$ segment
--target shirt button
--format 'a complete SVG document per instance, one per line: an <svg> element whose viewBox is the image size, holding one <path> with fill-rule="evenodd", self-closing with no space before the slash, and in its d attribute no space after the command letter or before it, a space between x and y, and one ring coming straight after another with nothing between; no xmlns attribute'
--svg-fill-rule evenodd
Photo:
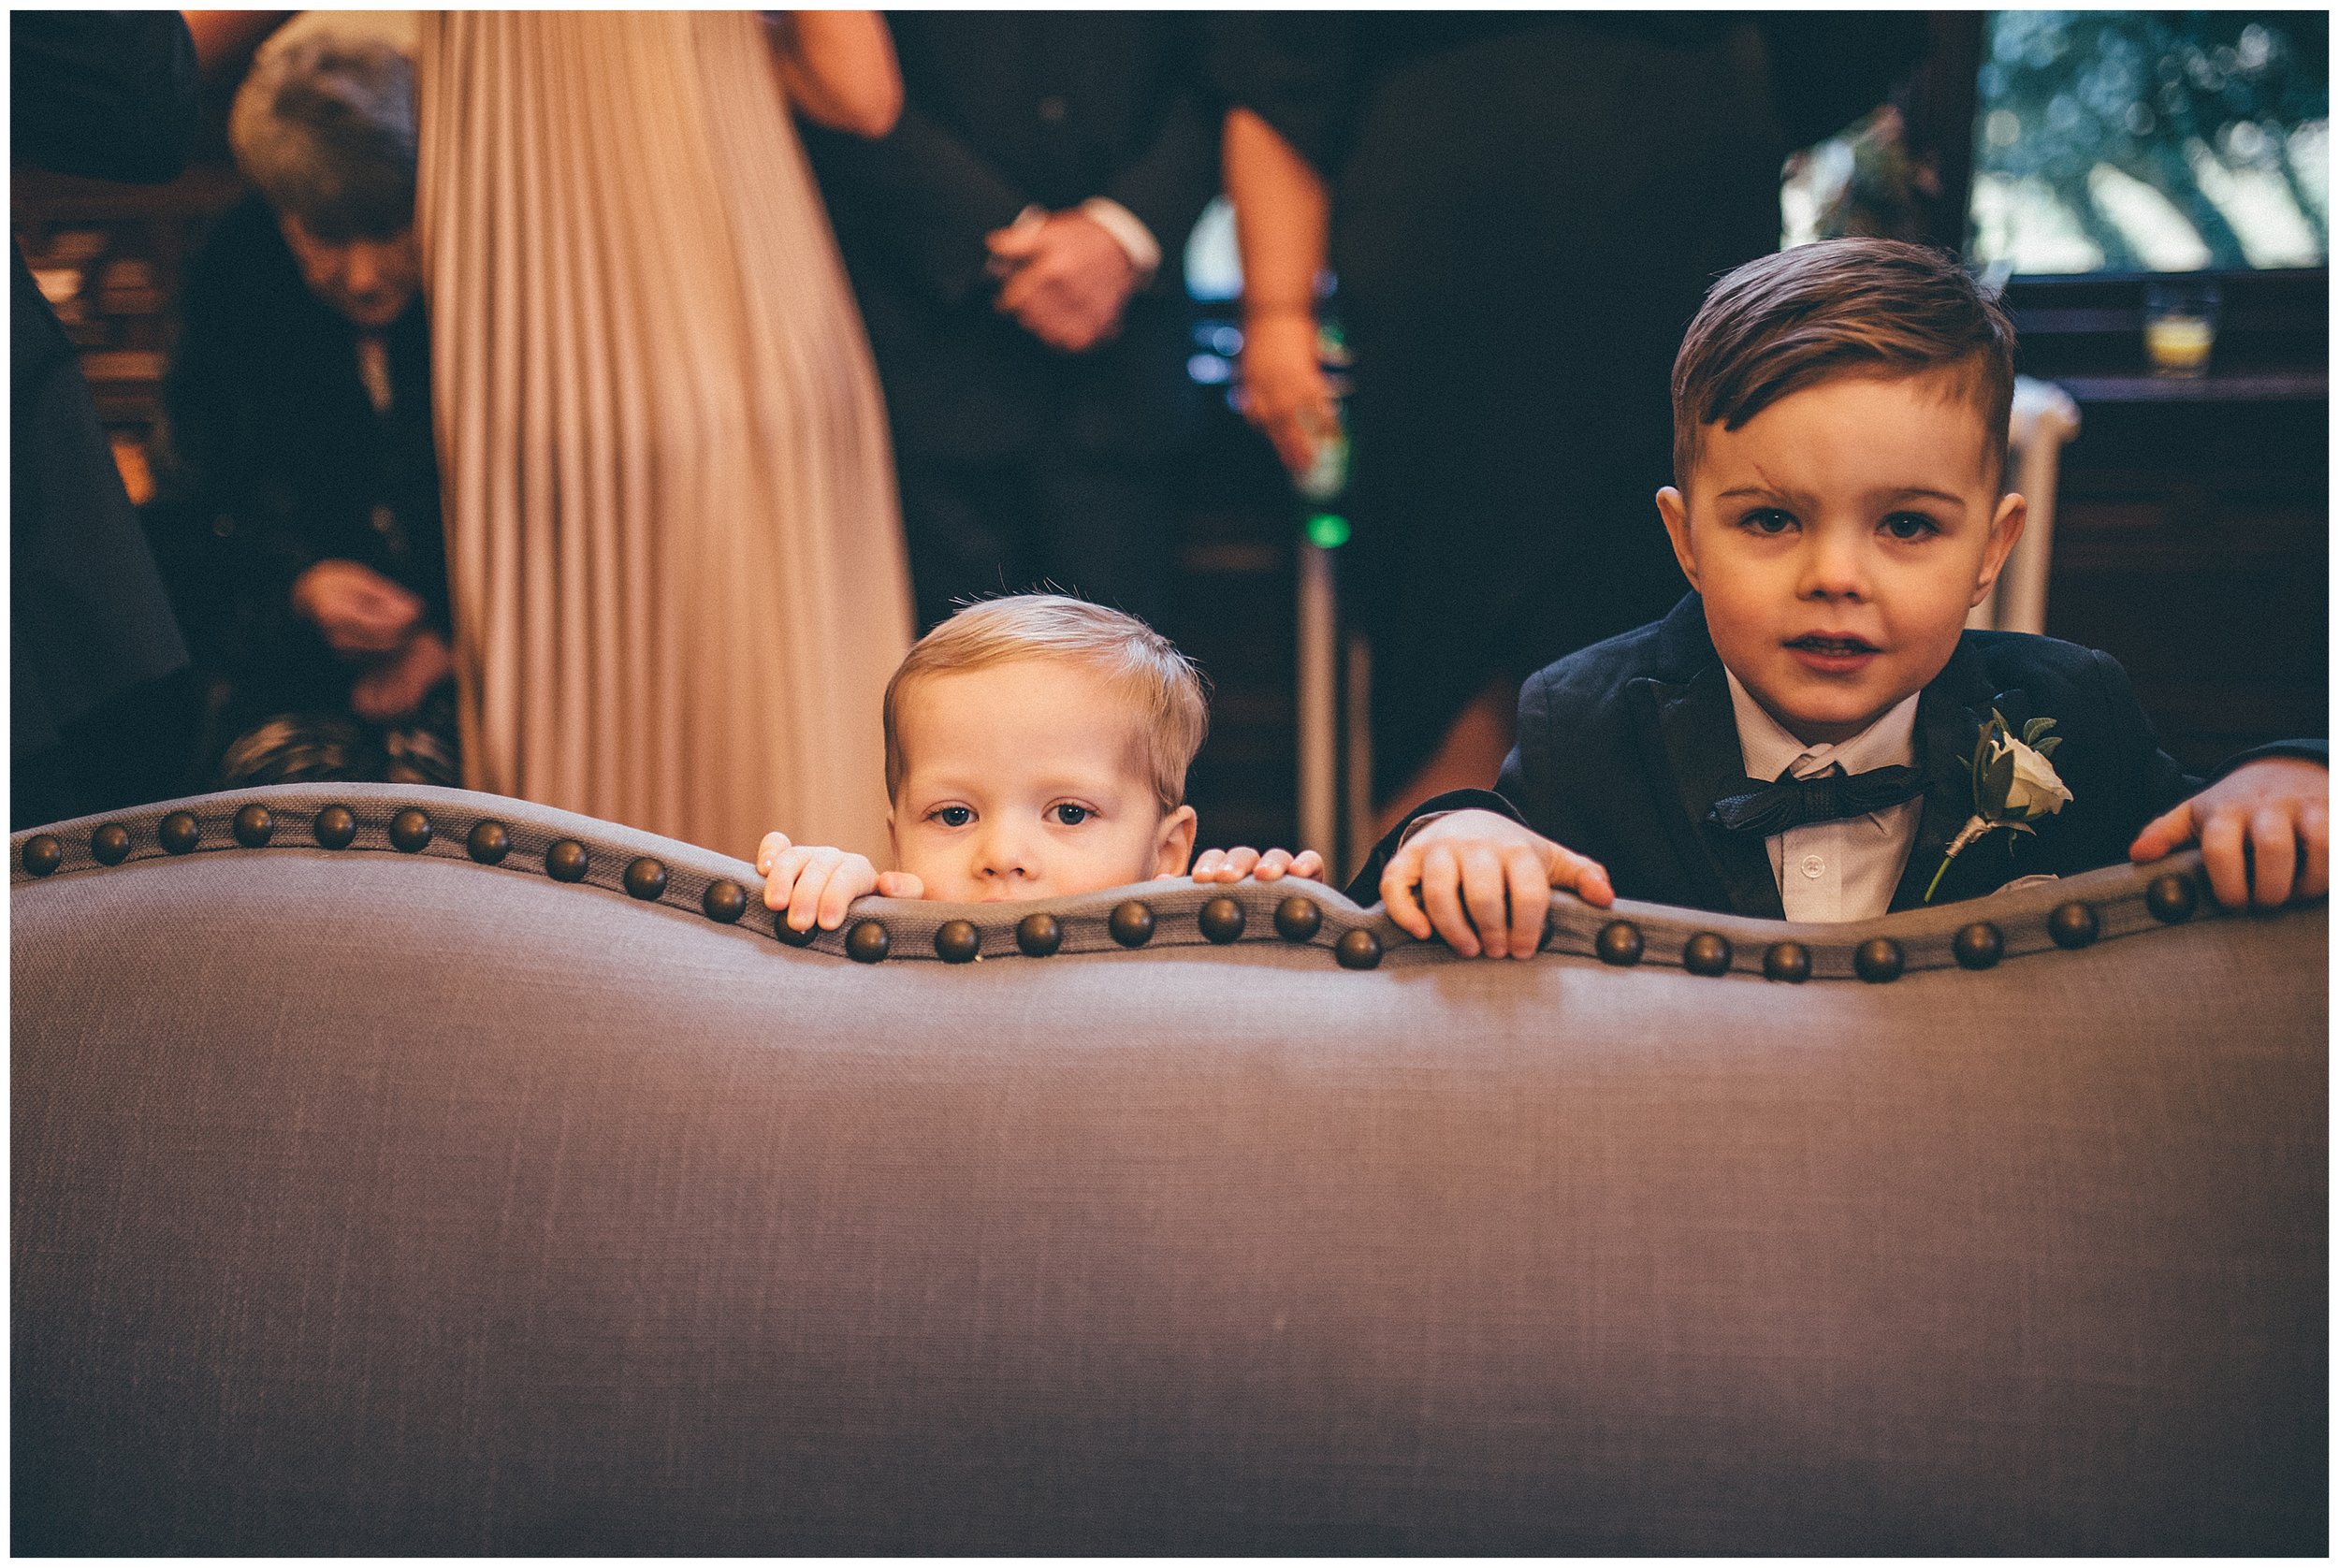
<svg viewBox="0 0 2339 1568"><path fill-rule="evenodd" d="M1823 875L1826 867L1824 860L1819 854L1808 854L1801 864L1801 868L1806 878L1818 878Z"/></svg>
<svg viewBox="0 0 2339 1568"><path fill-rule="evenodd" d="M1062 123L1068 112L1068 107L1065 98L1059 95L1050 94L1040 99L1038 105L1038 113L1042 120L1052 123Z"/></svg>

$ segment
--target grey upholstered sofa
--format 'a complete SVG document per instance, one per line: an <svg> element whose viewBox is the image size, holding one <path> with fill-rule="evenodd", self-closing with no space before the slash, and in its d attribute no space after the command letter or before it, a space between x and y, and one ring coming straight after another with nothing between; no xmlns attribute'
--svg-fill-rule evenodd
<svg viewBox="0 0 2339 1568"><path fill-rule="evenodd" d="M1570 905L1532 963L1458 963L1325 892L1157 884L1026 915L873 901L806 951L780 943L741 864L560 812L455 791L257 790L19 835L11 846L14 1546L23 1552L2321 1552L2327 1510L2326 912L2238 920L2199 907L2192 881L2120 870L1845 931Z"/></svg>

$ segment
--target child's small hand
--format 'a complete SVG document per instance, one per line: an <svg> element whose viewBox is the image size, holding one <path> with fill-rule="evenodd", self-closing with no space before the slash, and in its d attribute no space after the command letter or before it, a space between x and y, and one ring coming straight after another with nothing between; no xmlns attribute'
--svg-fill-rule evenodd
<svg viewBox="0 0 2339 1568"><path fill-rule="evenodd" d="M768 832L759 849L756 866L765 877L764 902L771 909L788 911L787 924L798 932L809 930L816 922L822 930L834 930L842 924L852 900L873 892L887 897L916 899L923 895L923 880L910 873L878 872L867 857L831 847L794 846L783 833Z"/></svg>
<svg viewBox="0 0 2339 1568"><path fill-rule="evenodd" d="M1191 878L1196 883L1239 881L1248 875L1264 883L1286 877L1322 880L1325 869L1323 859L1315 850L1304 850L1296 855L1280 848L1260 851L1244 846L1227 849L1213 849L1202 851L1192 867Z"/></svg>
<svg viewBox="0 0 2339 1568"><path fill-rule="evenodd" d="M2147 864L2198 840L2215 897L2224 907L2275 907L2294 897L2303 900L2323 896L2329 890L2329 773L2321 763L2299 758L2266 758L2243 766L2146 825L2129 849L2132 862Z"/></svg>
<svg viewBox="0 0 2339 1568"><path fill-rule="evenodd" d="M1495 813L1470 808L1440 817L1406 840L1387 863L1378 888L1390 920L1419 940L1436 934L1461 956L1532 957L1540 948L1552 888L1567 888L1595 907L1608 907L1615 897L1604 866Z"/></svg>

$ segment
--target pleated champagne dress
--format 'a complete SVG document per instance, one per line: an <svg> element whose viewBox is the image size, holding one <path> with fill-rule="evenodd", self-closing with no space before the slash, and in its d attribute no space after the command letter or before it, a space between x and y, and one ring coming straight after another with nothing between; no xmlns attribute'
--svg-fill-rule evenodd
<svg viewBox="0 0 2339 1568"><path fill-rule="evenodd" d="M431 13L419 29L419 225L429 288L467 784L628 823L747 859L767 828L885 858L880 699L910 636L908 594L884 413L861 323L758 20L751 12Z"/></svg>

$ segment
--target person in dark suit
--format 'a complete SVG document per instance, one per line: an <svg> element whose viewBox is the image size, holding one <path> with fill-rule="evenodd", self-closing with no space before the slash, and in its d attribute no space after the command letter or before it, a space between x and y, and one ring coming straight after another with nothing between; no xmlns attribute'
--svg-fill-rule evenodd
<svg viewBox="0 0 2339 1568"><path fill-rule="evenodd" d="M2230 907L2322 895L2328 885L2327 746L2289 742L2236 758L2205 791L2161 751L2117 664L2103 654L2040 636L1961 630L2022 531L2025 500L2003 492L2013 329L1952 256L1896 241L1846 239L1784 252L1737 269L1717 284L1684 341L1673 379L1677 474L1657 499L1676 558L1694 590L1663 620L1558 661L1527 682L1498 796L1447 794L1430 803L1438 820L1385 838L1351 896L1384 898L1393 920L1425 940L1434 931L1464 952L1533 954L1554 885L1603 906L1617 895L1758 917L1838 922L1992 892L2012 880L2157 858L2198 839L2216 896Z"/></svg>
<svg viewBox="0 0 2339 1568"><path fill-rule="evenodd" d="M191 732L195 698L183 676L189 656L68 341L18 249L11 282L11 826L22 828L175 793L184 737ZM177 13L25 12L10 19L13 156L22 163L98 179L163 183L183 167L198 114L196 63L191 36Z"/></svg>
<svg viewBox="0 0 2339 1568"><path fill-rule="evenodd" d="M1041 582L1155 619L1166 590L1172 527L1169 461L1193 419L1181 248L1217 184L1217 109L1201 84L1200 48L1185 20L1136 13L908 13L891 16L906 105L893 133L871 142L807 128L806 138L864 313L891 415L911 573L923 630L946 618L954 601Z"/></svg>

